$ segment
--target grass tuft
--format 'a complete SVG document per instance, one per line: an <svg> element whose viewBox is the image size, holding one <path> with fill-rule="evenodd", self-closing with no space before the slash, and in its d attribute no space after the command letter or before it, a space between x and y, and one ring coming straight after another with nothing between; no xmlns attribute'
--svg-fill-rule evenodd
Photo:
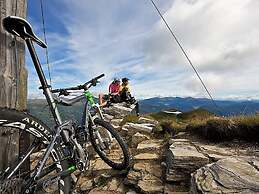
<svg viewBox="0 0 259 194"><path fill-rule="evenodd" d="M216 142L223 141L229 141L235 139L250 141L254 141L259 142L259 114L256 115L246 116L230 117L226 118L218 117L212 113L204 109L199 109L176 116L164 113L155 113L148 115L151 117L159 121L159 124L163 130L160 132L164 133L168 133L173 135L181 131L186 131L194 135L197 135L205 139Z"/></svg>
<svg viewBox="0 0 259 194"><path fill-rule="evenodd" d="M137 123L139 119L136 115L128 115L124 117L120 124L120 126L122 126L128 122L135 123Z"/></svg>

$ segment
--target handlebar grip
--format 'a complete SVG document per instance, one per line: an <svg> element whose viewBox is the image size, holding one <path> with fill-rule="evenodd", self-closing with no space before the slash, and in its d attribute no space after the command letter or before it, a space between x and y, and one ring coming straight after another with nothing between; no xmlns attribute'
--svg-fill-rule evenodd
<svg viewBox="0 0 259 194"><path fill-rule="evenodd" d="M105 74L102 74L94 78L93 79L97 80L105 76Z"/></svg>

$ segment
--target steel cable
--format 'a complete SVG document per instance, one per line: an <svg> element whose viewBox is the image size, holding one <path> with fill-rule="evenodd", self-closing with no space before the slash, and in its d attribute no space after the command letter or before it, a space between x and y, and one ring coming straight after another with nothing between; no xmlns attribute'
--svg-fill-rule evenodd
<svg viewBox="0 0 259 194"><path fill-rule="evenodd" d="M45 24L44 13L43 4L43 0L40 0L41 14L42 21L43 33L44 37L44 41L46 44L47 45L46 30ZM52 81L51 77L50 68L49 60L48 47L47 47L45 51L47 65L48 67L48 72L50 84L50 86L52 85Z"/></svg>
<svg viewBox="0 0 259 194"><path fill-rule="evenodd" d="M161 18L171 34L178 45L192 68L200 81L203 87L210 98L213 104L218 110L218 111L222 116L222 112L220 111L220 107L217 105L210 92L206 86L198 71L197 71L192 62L188 56L186 52L176 36L169 25L165 19L157 6L153 0L150 0L152 4L155 8Z"/></svg>

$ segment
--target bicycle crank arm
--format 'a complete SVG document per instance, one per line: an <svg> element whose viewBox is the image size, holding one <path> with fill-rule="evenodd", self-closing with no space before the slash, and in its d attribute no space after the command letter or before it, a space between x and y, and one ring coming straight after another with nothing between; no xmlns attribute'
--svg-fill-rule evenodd
<svg viewBox="0 0 259 194"><path fill-rule="evenodd" d="M56 175L46 178L48 179L40 180L25 190L24 193L33 193L39 189L43 188L44 189L48 188L48 186L53 184L54 183L58 182L61 178L62 177L70 176L76 169L76 167L74 166L72 166L67 169L56 174ZM30 185L30 182L29 183Z"/></svg>
<svg viewBox="0 0 259 194"><path fill-rule="evenodd" d="M57 167L55 162L54 164L52 164L49 166L41 170L43 171L39 174L38 179L40 179L47 175L48 174L55 170L57 170Z"/></svg>
<svg viewBox="0 0 259 194"><path fill-rule="evenodd" d="M37 187L39 186L43 188L43 189L48 187L48 186L53 184L54 183L55 183L61 179L61 177L66 177L73 173L76 169L76 167L74 166L73 166L69 167L69 168L65 170L60 172L57 174L53 176L48 178L45 180L40 181L37 185Z"/></svg>

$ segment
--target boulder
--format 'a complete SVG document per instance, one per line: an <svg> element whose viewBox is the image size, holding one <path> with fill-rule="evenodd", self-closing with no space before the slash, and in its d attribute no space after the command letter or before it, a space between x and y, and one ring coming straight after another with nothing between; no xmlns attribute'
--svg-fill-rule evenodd
<svg viewBox="0 0 259 194"><path fill-rule="evenodd" d="M120 126L120 125L123 120L124 119L112 119L111 122L111 124L116 126Z"/></svg>
<svg viewBox="0 0 259 194"><path fill-rule="evenodd" d="M155 161L159 159L160 158L158 154L154 153L142 153L140 154L139 154L135 156L134 157L135 160L138 161Z"/></svg>
<svg viewBox="0 0 259 194"><path fill-rule="evenodd" d="M125 193L127 194L139 194L135 191L131 190L127 192Z"/></svg>
<svg viewBox="0 0 259 194"><path fill-rule="evenodd" d="M122 192L112 191L102 190L98 188L92 190L87 194L124 194Z"/></svg>
<svg viewBox="0 0 259 194"><path fill-rule="evenodd" d="M170 139L168 142L169 145L175 144L176 146L176 144L187 143L188 143L189 145L190 141L186 139Z"/></svg>
<svg viewBox="0 0 259 194"><path fill-rule="evenodd" d="M151 174L156 177L161 178L162 174L162 170L161 166L157 164L153 164L144 162L141 162L134 164L133 168L134 170L139 172Z"/></svg>
<svg viewBox="0 0 259 194"><path fill-rule="evenodd" d="M145 134L151 134L153 130L153 126L147 126L144 124L132 123L128 123L123 126L123 127L127 129L128 129L128 134L129 136L133 135L138 132Z"/></svg>
<svg viewBox="0 0 259 194"><path fill-rule="evenodd" d="M142 134L138 132L132 136L131 143L131 147L136 148L140 142L144 142L142 141L150 139L147 135Z"/></svg>
<svg viewBox="0 0 259 194"><path fill-rule="evenodd" d="M114 116L107 114L104 113L103 116L105 121L109 122L110 121L114 118Z"/></svg>
<svg viewBox="0 0 259 194"><path fill-rule="evenodd" d="M180 182L188 184L190 177L191 173L205 165L209 163L209 158L204 155L198 151L196 147L190 142L188 140L182 139L174 139L176 140L171 140L171 144L166 154L166 181Z"/></svg>
<svg viewBox="0 0 259 194"><path fill-rule="evenodd" d="M160 174L158 175L161 175L161 171L159 167L160 166L153 166L148 163L138 163L136 164L135 164L133 169L129 171L127 178L124 180L124 184L125 184L132 187L130 188L134 188L136 189L142 193L147 194L155 194L163 193L163 189L164 189L163 183L161 179L154 175L155 174L159 171L160 171ZM148 173L151 172L153 173Z"/></svg>
<svg viewBox="0 0 259 194"><path fill-rule="evenodd" d="M185 132L179 132L173 136L173 138L178 139L176 138L180 139L186 136L188 134Z"/></svg>
<svg viewBox="0 0 259 194"><path fill-rule="evenodd" d="M117 191L121 183L121 180L117 179L118 178L113 178L107 183L107 187L106 185L108 191Z"/></svg>
<svg viewBox="0 0 259 194"><path fill-rule="evenodd" d="M205 154L213 161L214 161L214 162L231 156L235 154L234 153L230 148L215 146L217 145L199 145L200 151Z"/></svg>
<svg viewBox="0 0 259 194"><path fill-rule="evenodd" d="M98 175L99 175L106 172L107 171L111 170L111 167L106 164L102 159L98 158L96 159L91 161L91 170L93 174Z"/></svg>
<svg viewBox="0 0 259 194"><path fill-rule="evenodd" d="M126 116L127 115L132 114L133 110L132 107L128 106L128 104L124 103L115 103L117 104L112 104L111 106L103 108L104 113L107 114L114 116L116 118L122 118Z"/></svg>
<svg viewBox="0 0 259 194"><path fill-rule="evenodd" d="M199 169L192 174L191 183L190 194L198 194L221 193L242 193L252 194L259 193L259 170L257 165L259 160L254 158L247 159L249 158L244 158L230 157L208 165Z"/></svg>
<svg viewBox="0 0 259 194"><path fill-rule="evenodd" d="M124 184L127 185L137 185L138 181L142 178L142 176L141 172L136 171L132 170L130 170L127 176L124 181Z"/></svg>
<svg viewBox="0 0 259 194"><path fill-rule="evenodd" d="M159 153L162 147L163 140L151 139L150 140L146 140L141 142L141 143L138 144L137 148L137 152L140 153L145 153L143 152L150 153Z"/></svg>
<svg viewBox="0 0 259 194"><path fill-rule="evenodd" d="M142 117L140 117L138 121L138 123L143 124L147 123L155 125L159 124L158 123L158 121L148 118Z"/></svg>
<svg viewBox="0 0 259 194"><path fill-rule="evenodd" d="M163 193L164 188L163 183L160 179L150 174L146 174L141 180L140 179L137 185L140 189L142 193L149 194L156 194Z"/></svg>
<svg viewBox="0 0 259 194"><path fill-rule="evenodd" d="M120 131L120 135L124 137L126 137L128 134L128 128L124 127L122 127Z"/></svg>
<svg viewBox="0 0 259 194"><path fill-rule="evenodd" d="M166 183L164 187L164 194L188 194L188 190L184 188L182 188L182 187L178 185L170 184Z"/></svg>
<svg viewBox="0 0 259 194"><path fill-rule="evenodd" d="M78 184L78 186L80 189L80 191L85 192L90 190L93 189L94 185L94 181L86 177L80 177L80 178L77 184Z"/></svg>

